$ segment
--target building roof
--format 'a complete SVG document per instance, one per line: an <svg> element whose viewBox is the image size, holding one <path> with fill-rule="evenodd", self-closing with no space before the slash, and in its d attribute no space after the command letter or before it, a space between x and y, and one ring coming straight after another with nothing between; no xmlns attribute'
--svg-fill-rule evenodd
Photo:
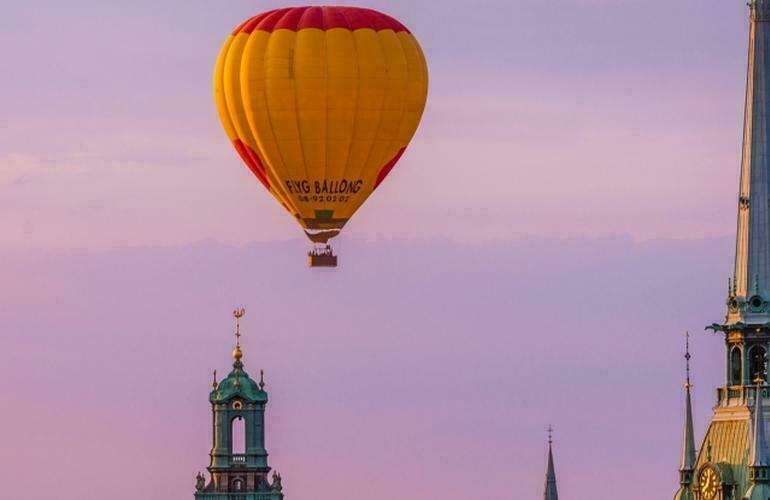
<svg viewBox="0 0 770 500"><path fill-rule="evenodd" d="M750 441L750 427L748 418L728 420L716 419L711 422L698 455L697 470L707 463L718 466L717 468L724 477L722 479L734 483L739 495L746 491L749 485L748 476L748 468Z"/></svg>

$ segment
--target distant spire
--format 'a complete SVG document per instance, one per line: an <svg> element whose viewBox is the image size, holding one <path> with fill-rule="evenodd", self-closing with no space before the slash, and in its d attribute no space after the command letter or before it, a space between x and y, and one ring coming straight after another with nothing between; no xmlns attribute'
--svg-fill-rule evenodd
<svg viewBox="0 0 770 500"><path fill-rule="evenodd" d="M558 500L557 484L552 450L553 440L553 428L549 424L548 431L548 442L549 446L548 451L548 459L547 472L545 482L544 500Z"/></svg>

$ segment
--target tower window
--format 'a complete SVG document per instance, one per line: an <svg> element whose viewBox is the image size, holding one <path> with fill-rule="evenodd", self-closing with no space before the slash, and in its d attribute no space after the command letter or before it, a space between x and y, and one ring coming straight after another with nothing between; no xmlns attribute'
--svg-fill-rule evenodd
<svg viewBox="0 0 770 500"><path fill-rule="evenodd" d="M237 478L233 480L233 491L238 492L244 491L243 490L243 480L239 478Z"/></svg>
<svg viewBox="0 0 770 500"><path fill-rule="evenodd" d="M233 419L231 427L231 454L245 454L246 443L245 422L241 416L238 416Z"/></svg>
<svg viewBox="0 0 770 500"><path fill-rule="evenodd" d="M730 353L730 377L729 381L730 385L740 385L742 382L742 358L740 348L736 346L737 347L733 347Z"/></svg>
<svg viewBox="0 0 770 500"><path fill-rule="evenodd" d="M750 372L751 378L750 382L755 383L756 378L761 378L762 380L766 380L766 351L764 347L760 346L753 346L750 350Z"/></svg>

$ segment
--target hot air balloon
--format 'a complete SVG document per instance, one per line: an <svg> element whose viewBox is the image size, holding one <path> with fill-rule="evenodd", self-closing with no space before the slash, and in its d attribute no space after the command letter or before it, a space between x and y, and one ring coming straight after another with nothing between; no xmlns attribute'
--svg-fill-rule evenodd
<svg viewBox="0 0 770 500"><path fill-rule="evenodd" d="M216 64L214 76L215 101L222 124L235 149L256 178L297 221L315 246L308 256L310 266L336 266L337 260L329 243L388 175L402 156L417 129L425 107L428 89L428 69L421 47L410 31L394 18L371 9L323 6L275 9L252 17L236 28L224 43Z"/></svg>

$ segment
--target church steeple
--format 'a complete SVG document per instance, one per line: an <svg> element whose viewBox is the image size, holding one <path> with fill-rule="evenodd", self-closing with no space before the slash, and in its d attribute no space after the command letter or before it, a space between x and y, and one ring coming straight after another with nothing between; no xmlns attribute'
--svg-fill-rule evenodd
<svg viewBox="0 0 770 500"><path fill-rule="evenodd" d="M236 343L233 353L233 368L226 378L217 383L215 370L209 399L212 407L213 431L213 444L210 454L211 460L208 469L211 480L207 483L204 476L199 473L196 479L196 500L218 500L222 498L258 498L262 500L283 500L281 477L276 471L269 478L268 454L265 447L265 411L268 400L262 372L258 383L252 379L244 369L241 342L240 320L245 314L244 308L233 312L236 322ZM240 435L233 430L239 424L244 432Z"/></svg>
<svg viewBox="0 0 770 500"><path fill-rule="evenodd" d="M729 294L729 309L727 323L763 324L769 320L768 303L770 296L770 147L768 140L770 129L770 85L770 0L751 0L749 4L751 11L748 68L745 108L743 145L738 210L738 226L736 248L735 269Z"/></svg>
<svg viewBox="0 0 770 500"><path fill-rule="evenodd" d="M709 328L724 334L726 378L724 384L717 389L714 414L700 448L693 473L689 473L690 445L686 429L680 476L682 498L693 498L687 492L686 483L696 498L703 500L735 498L754 500L768 500L768 470L763 403L767 400L765 357L770 350L770 0L748 0L750 15L748 26L749 37L742 158L737 213L737 230L734 274L728 279L727 314L722 324L712 324ZM691 411L688 391L686 420Z"/></svg>
<svg viewBox="0 0 770 500"><path fill-rule="evenodd" d="M728 310L724 324L712 324L711 329L725 333L727 348L727 386L751 387L756 376L764 376L763 361L770 345L770 0L750 0L749 41L742 158L739 192L734 276L728 280Z"/></svg>
<svg viewBox="0 0 770 500"><path fill-rule="evenodd" d="M696 457L694 439L692 408L691 399L690 362L691 356L689 350L689 332L686 335L686 351L685 355L686 365L686 382L684 387L686 391L685 412L682 455L679 472L680 472L680 487L674 497L674 500L693 500L694 496L692 490L693 477L696 465Z"/></svg>
<svg viewBox="0 0 770 500"><path fill-rule="evenodd" d="M557 484L552 450L553 446L553 429L549 425L548 432L548 458L547 471L545 481L544 496L544 500L558 500Z"/></svg>

